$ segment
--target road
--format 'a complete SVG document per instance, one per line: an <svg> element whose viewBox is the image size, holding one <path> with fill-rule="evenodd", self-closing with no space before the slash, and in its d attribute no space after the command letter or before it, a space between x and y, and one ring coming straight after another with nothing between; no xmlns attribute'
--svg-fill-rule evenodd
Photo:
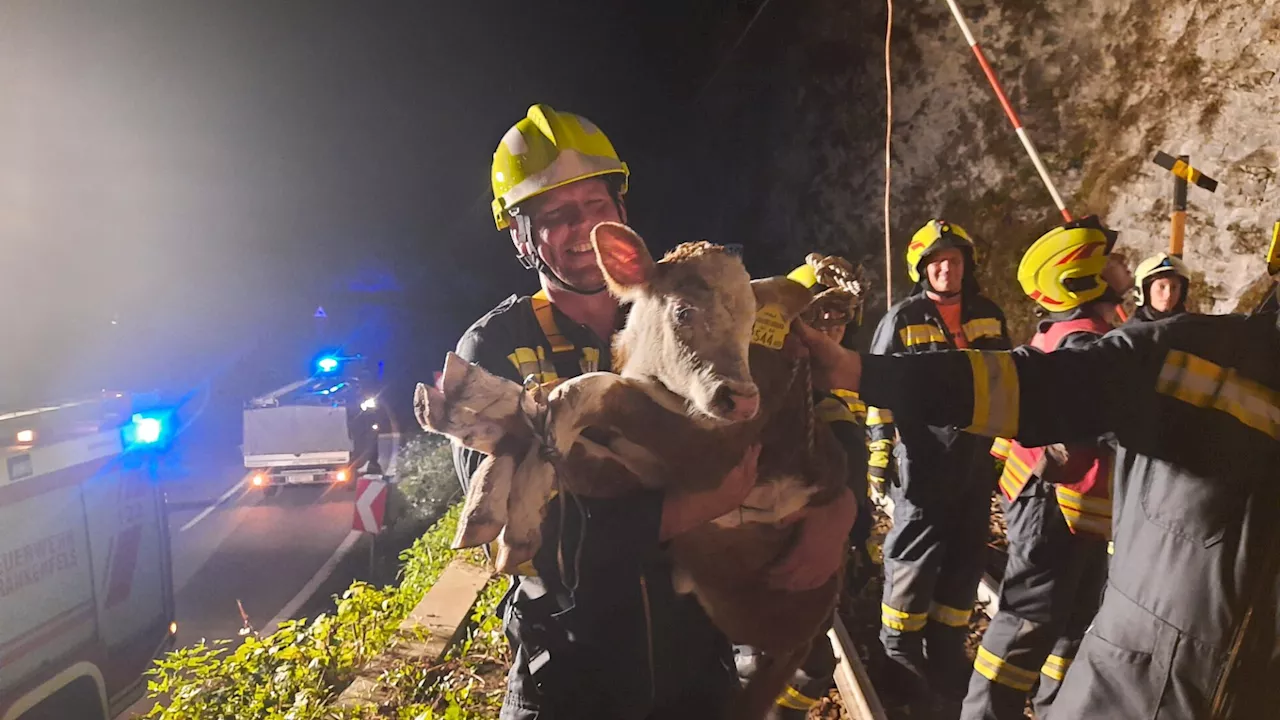
<svg viewBox="0 0 1280 720"><path fill-rule="evenodd" d="M367 552L367 540L351 530L355 492L352 485L285 487L271 497L249 485L244 468L224 456L198 460L162 471L169 514L177 623L177 646L188 646L203 640L238 639L244 626L240 605L254 629L267 634L283 619L313 615L325 608L331 595L339 592L361 573L360 550ZM394 471L395 440L383 435L381 456L389 473ZM120 717L146 711L152 704L143 699Z"/></svg>

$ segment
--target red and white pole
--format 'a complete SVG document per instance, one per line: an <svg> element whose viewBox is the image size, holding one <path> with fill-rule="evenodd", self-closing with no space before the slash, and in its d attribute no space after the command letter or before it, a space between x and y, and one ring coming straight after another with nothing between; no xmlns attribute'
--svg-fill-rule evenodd
<svg viewBox="0 0 1280 720"><path fill-rule="evenodd" d="M1019 139L1029 155L1039 175L1064 219L1070 223L1073 219L1050 177L1038 153L1006 95L984 53L972 33L955 0L946 0L949 7L1005 112L1012 124Z"/></svg>

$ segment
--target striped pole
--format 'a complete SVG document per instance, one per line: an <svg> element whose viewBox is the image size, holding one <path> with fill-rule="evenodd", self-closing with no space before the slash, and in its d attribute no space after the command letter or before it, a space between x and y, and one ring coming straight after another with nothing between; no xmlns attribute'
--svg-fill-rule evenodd
<svg viewBox="0 0 1280 720"><path fill-rule="evenodd" d="M1005 112L1012 124L1019 139L1029 155L1039 175L1064 219L1069 223L1073 219L1044 166L1038 153L1006 95L984 53L972 33L955 0L946 0L949 7Z"/></svg>

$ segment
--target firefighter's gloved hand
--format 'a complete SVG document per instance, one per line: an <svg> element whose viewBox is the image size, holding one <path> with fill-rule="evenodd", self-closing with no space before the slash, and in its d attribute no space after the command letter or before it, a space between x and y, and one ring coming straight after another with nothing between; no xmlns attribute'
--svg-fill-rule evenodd
<svg viewBox="0 0 1280 720"><path fill-rule="evenodd" d="M823 390L841 389L856 392L860 389L862 365L859 354L842 346L826 334L810 327L801 321L797 320L792 323L792 328L808 350L811 366L814 387Z"/></svg>
<svg viewBox="0 0 1280 720"><path fill-rule="evenodd" d="M868 481L874 489L882 494L886 492L886 484L895 486L899 486L896 460L893 456L891 439L871 441L868 447Z"/></svg>
<svg viewBox="0 0 1280 720"><path fill-rule="evenodd" d="M845 487L836 499L824 505L806 508L787 519L799 522L796 540L789 552L770 570L767 578L769 586L775 589L799 592L818 588L831 579L844 561L848 536L857 515L857 504L852 492Z"/></svg>

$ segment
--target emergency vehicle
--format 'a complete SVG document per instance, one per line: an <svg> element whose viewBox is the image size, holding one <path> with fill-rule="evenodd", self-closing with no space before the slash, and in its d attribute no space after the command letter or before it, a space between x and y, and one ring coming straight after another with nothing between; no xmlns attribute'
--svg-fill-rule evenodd
<svg viewBox="0 0 1280 720"><path fill-rule="evenodd" d="M370 384L362 373L363 357L326 355L316 360L316 370L311 376L250 400L244 409L242 450L245 467L252 472L249 483L273 495L281 486L305 484L341 484L353 488L355 475L377 457L380 410L376 394L366 389Z"/></svg>
<svg viewBox="0 0 1280 720"><path fill-rule="evenodd" d="M0 720L108 720L135 701L145 689L144 673L156 657L171 647L176 633L168 529L164 497L154 472L157 453L162 452L177 427L174 413L146 406L134 395L112 392L81 401L0 414L0 568Z"/></svg>

